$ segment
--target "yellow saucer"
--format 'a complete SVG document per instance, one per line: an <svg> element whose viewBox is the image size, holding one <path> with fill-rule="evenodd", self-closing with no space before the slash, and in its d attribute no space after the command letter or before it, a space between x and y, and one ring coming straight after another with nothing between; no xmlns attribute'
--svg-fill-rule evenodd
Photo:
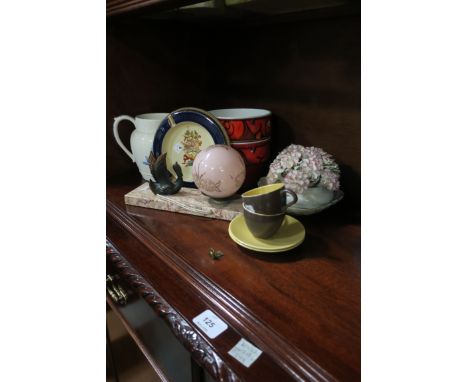
<svg viewBox="0 0 468 382"><path fill-rule="evenodd" d="M247 227L243 214L239 214L230 223L228 232L232 240L238 244L248 249L256 251L272 253L283 252L294 248L300 245L305 240L305 228L298 220L288 215L287 214L280 228L274 235L267 239L262 239L254 237Z"/></svg>

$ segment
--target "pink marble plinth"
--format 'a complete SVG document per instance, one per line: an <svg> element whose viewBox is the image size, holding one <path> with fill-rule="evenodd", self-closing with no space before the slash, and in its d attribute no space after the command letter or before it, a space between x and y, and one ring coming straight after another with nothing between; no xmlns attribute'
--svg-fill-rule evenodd
<svg viewBox="0 0 468 382"><path fill-rule="evenodd" d="M145 183L125 195L125 203L130 205L194 215L230 221L242 211L242 199L238 195L224 202L216 202L204 195L197 189L183 187L179 192L173 195L154 195L150 189L148 183Z"/></svg>

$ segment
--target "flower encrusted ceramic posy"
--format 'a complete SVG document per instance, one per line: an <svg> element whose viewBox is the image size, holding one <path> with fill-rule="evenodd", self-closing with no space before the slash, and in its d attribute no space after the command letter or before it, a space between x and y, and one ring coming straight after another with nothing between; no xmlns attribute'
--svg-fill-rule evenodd
<svg viewBox="0 0 468 382"><path fill-rule="evenodd" d="M302 194L308 187L322 187L332 191L337 191L340 187L339 179L340 177L340 171L338 166L331 155L325 152L323 149L315 147L307 147L292 144L281 151L271 164L266 179L267 183L283 182L285 186L298 194Z"/></svg>

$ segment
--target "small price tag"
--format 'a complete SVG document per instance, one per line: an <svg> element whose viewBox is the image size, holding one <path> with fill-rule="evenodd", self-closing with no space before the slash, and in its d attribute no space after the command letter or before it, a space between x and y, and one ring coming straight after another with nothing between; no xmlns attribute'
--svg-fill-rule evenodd
<svg viewBox="0 0 468 382"><path fill-rule="evenodd" d="M262 353L262 351L244 339L242 339L227 353L240 362L243 365L248 368L255 362Z"/></svg>
<svg viewBox="0 0 468 382"><path fill-rule="evenodd" d="M228 328L227 324L225 323L218 317L212 312L210 310L206 310L192 320L202 331L206 333L208 337L212 339L216 337L223 332Z"/></svg>

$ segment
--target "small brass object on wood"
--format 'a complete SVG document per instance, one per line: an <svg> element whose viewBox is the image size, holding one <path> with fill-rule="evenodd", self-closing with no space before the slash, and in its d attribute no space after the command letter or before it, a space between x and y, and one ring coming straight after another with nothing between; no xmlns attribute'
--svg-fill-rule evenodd
<svg viewBox="0 0 468 382"><path fill-rule="evenodd" d="M162 154L157 158L154 155L152 151L148 159L148 160L151 173L155 181L149 180L150 188L154 194L167 195L171 195L177 193L183 185L183 177L182 170L180 166L177 162L173 165L173 169L177 175L177 178L173 184L172 179L172 174L168 170L166 166L166 153Z"/></svg>
<svg viewBox="0 0 468 382"><path fill-rule="evenodd" d="M128 297L127 293L123 290L123 289L111 275L107 275L106 280L106 284L107 290L113 301L121 305L125 305L127 303Z"/></svg>
<svg viewBox="0 0 468 382"><path fill-rule="evenodd" d="M212 248L209 249L209 254L214 260L218 260L222 257L224 256L223 252L219 250L215 250Z"/></svg>

